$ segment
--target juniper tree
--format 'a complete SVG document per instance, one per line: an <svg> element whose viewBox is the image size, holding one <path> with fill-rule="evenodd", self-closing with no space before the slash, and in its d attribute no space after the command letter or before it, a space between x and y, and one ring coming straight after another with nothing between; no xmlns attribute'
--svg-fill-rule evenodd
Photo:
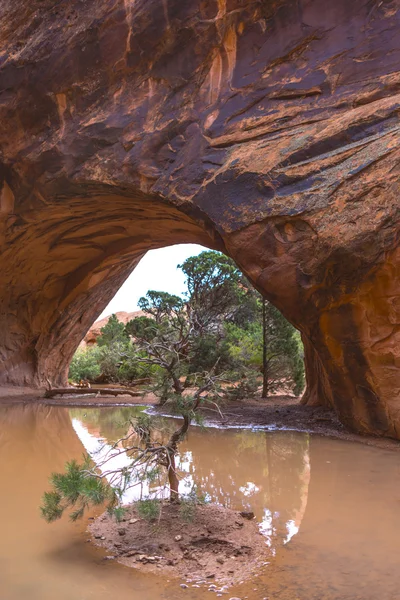
<svg viewBox="0 0 400 600"><path fill-rule="evenodd" d="M165 442L155 436L148 416L142 415L132 422L125 437L117 441L105 454L101 453L94 464L87 456L81 464L74 461L67 463L65 472L61 474L52 474L50 481L53 490L45 493L41 509L43 517L50 522L61 517L66 509L72 508L71 517L74 520L82 516L87 507L105 502L109 510L117 516L121 514L123 496L128 489L147 481L158 479L161 489L169 488L170 501L179 501L179 477L176 466L176 458L179 444L185 436L193 419L199 420L199 408L205 403L216 405L216 401L220 396L221 375L216 374L217 362L210 370L192 374L191 390L185 390L180 378L187 371L193 349L194 331L189 322L183 303L179 298L162 293L149 292L146 298L140 300L141 307L152 317L140 317L130 322L128 330L134 341L135 355L133 360L157 367L162 374L166 385L165 397L171 401L174 412L182 418L181 422ZM113 462L123 452L128 458L128 463L123 467L113 468ZM165 481L161 483L164 475Z"/></svg>
<svg viewBox="0 0 400 600"><path fill-rule="evenodd" d="M94 461L87 455L80 464L75 459L67 463L64 473L53 473L50 478L51 490L44 494L41 509L42 515L48 523L59 519L67 509L71 509L70 518L75 520L83 516L85 510L91 506L106 504L108 511L119 519L125 511L122 504L124 495L130 488L157 481L159 490L169 492L170 501L179 502L179 475L176 465L176 458L179 444L185 436L193 420L199 420L198 408L206 402L215 402L209 396L217 387L217 380L211 373L201 375L201 383L193 393L175 398L175 408L182 418L180 426L173 431L164 443L152 426L151 419L148 415L143 414L130 422L127 433L104 452L104 447L99 449ZM127 457L127 464L122 467L114 467L115 459L122 454Z"/></svg>

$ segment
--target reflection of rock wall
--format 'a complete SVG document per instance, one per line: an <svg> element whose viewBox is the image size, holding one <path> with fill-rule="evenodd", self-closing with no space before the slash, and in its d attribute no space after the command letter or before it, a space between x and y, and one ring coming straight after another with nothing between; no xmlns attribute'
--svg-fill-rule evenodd
<svg viewBox="0 0 400 600"><path fill-rule="evenodd" d="M49 489L48 478L52 472L62 471L67 460L81 457L84 449L74 432L67 408L49 407L31 403L24 405L0 406L0 479L2 486L2 493L0 497L0 512L2 516L2 544L0 544L0 555L2 567L2 578L6 573L12 581L12 589L18 590L18 577L11 575L20 569L23 571L22 580L29 579L29 571L35 568L39 553L47 553L53 549L71 544L74 535L68 528L68 520L64 519L58 525L48 526L40 517L39 508L44 491ZM3 557L1 551L7 548L7 555ZM84 528L83 524L78 526L78 531ZM7 567L5 561L10 559L10 563ZM31 557L32 563L25 557ZM33 581L37 575L32 574ZM50 581L53 574L49 573Z"/></svg>
<svg viewBox="0 0 400 600"><path fill-rule="evenodd" d="M273 546L282 544L288 535L288 523L292 522L298 528L301 523L307 503L308 485L310 476L308 447L309 443L307 434L287 432L262 433L245 431L241 432L208 430L206 439L201 432L191 429L188 441L182 444L181 452L188 451L187 462L194 481L203 492L207 492L213 502L217 502L234 509L245 508L253 510L259 521L265 521L268 512L268 521L264 528Z"/></svg>
<svg viewBox="0 0 400 600"><path fill-rule="evenodd" d="M302 331L306 346L309 403L333 404L343 422L353 428L398 437L400 429L398 331L400 321L398 232L399 94L399 19L396 1L373 3L362 0L275 0L245 3L240 0L119 0L111 6L108 0L68 1L60 3L3 0L1 23L0 232L2 382L43 384L48 375L55 382L64 382L70 357L87 330L147 249L180 242L196 242L228 252L263 293Z"/></svg>
<svg viewBox="0 0 400 600"><path fill-rule="evenodd" d="M1 457L4 461L4 453L9 449L7 453L7 468L19 472L21 468L28 473L33 471L35 478L40 478L41 473L46 472L47 477L50 473L49 469L62 468L67 460L76 457L81 457L83 449L73 429L68 408L46 406L39 404L28 403L5 406L0 406L0 441Z"/></svg>
<svg viewBox="0 0 400 600"><path fill-rule="evenodd" d="M371 541L371 554L383 552L383 545L386 553L396 559L395 545L397 545L398 530L397 524L399 468L397 451L385 450L354 443L315 437L310 438L310 454L311 476L307 507L303 521L303 532L306 531L308 536L318 535L326 538L329 543L337 546L337 551L343 542L343 536L358 536L359 540L345 548L345 553L354 557L362 552L361 539L368 537Z"/></svg>
<svg viewBox="0 0 400 600"><path fill-rule="evenodd" d="M278 552L266 573L266 585L269 597L281 600L324 598L331 600L342 600L346 598L358 598L368 600L396 598L398 591L398 481L399 472L397 451L385 451L363 445L317 437L310 437L310 457L311 475L306 509L299 532L293 539L287 551Z"/></svg>

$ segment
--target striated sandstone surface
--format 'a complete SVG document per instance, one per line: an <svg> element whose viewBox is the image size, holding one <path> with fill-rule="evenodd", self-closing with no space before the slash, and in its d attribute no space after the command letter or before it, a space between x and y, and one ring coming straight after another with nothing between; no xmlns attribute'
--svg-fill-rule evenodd
<svg viewBox="0 0 400 600"><path fill-rule="evenodd" d="M398 0L250 0L64 0L3 0L0 18L0 270L1 382L21 384L63 383L71 355L89 327L148 249L181 242L195 242L224 251L233 257L257 287L301 330L306 348L308 390L304 402L332 404L345 424L360 431L400 438L400 309L399 204L400 16Z"/></svg>

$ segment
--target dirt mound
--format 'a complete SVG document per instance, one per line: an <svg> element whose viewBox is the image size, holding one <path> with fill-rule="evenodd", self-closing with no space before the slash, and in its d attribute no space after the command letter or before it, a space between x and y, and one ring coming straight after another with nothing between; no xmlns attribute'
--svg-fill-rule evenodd
<svg viewBox="0 0 400 600"><path fill-rule="evenodd" d="M96 543L112 552L112 557L124 564L145 571L160 572L185 579L189 584L214 586L213 581L226 587L244 580L258 570L268 560L269 550L255 520L250 515L244 516L239 512L216 505L199 505L192 521L184 521L181 505L163 503L160 519L152 522L139 518L135 507L130 508L124 521L119 523L107 514L100 516L88 527Z"/></svg>

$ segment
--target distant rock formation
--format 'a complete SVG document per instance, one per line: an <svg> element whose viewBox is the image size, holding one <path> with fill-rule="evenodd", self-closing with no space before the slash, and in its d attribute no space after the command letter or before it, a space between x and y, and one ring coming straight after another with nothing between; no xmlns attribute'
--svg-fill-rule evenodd
<svg viewBox="0 0 400 600"><path fill-rule="evenodd" d="M43 385L48 377L55 384L65 383L69 361L82 337L148 249L192 241L230 254L254 284L300 329L305 343L308 389L305 402L333 405L343 423L356 430L400 438L400 251L399 247L400 103L400 12L396 0L115 0L63 0L3 0L0 17L0 365L0 382Z"/></svg>
<svg viewBox="0 0 400 600"><path fill-rule="evenodd" d="M109 315L98 320L92 325L79 345L79 347L84 348L95 344L98 338L101 334L101 330L107 323L111 315ZM130 312L121 311L114 313L117 317L119 321L125 324L129 321L137 317L142 316L146 316L144 312L140 310L136 311Z"/></svg>

